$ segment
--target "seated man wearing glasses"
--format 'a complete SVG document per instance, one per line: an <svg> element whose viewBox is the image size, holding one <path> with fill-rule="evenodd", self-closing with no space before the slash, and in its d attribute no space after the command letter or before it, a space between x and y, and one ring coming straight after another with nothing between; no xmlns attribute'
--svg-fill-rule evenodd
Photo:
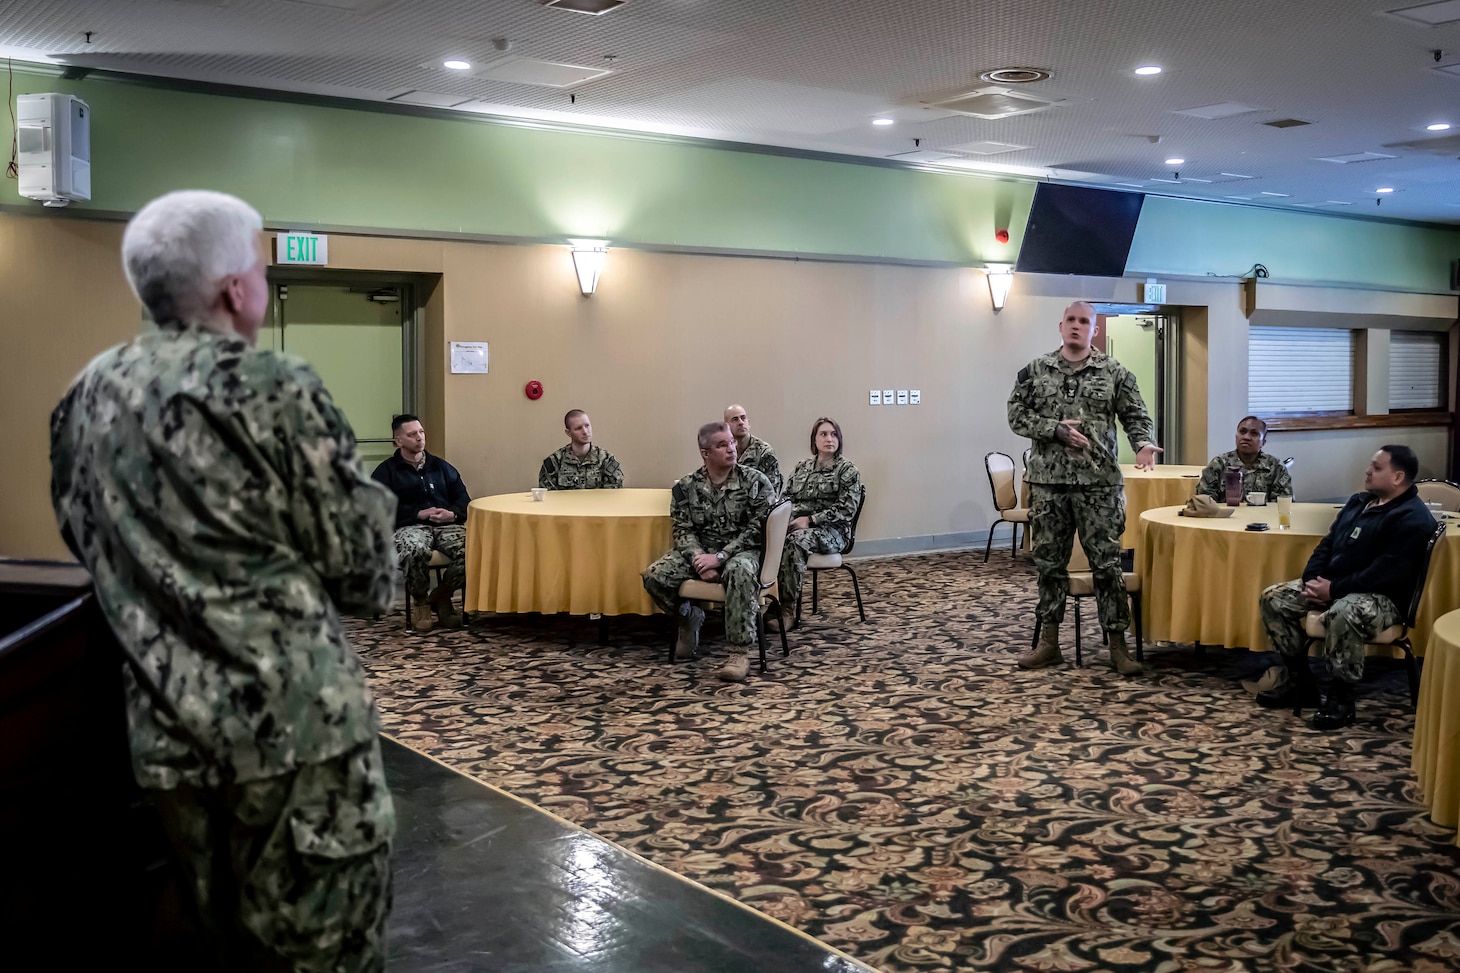
<svg viewBox="0 0 1460 973"><path fill-rule="evenodd" d="M1261 616L1275 648L1281 653L1287 676L1276 687L1256 694L1258 703L1270 709L1319 705L1319 691L1307 658L1309 642L1304 623L1308 611L1322 610L1325 629L1325 655L1332 677L1328 693L1309 725L1318 730L1336 730L1355 722L1354 686L1363 675L1366 644L1386 628L1402 624L1421 571L1427 542L1438 526L1413 485L1418 472L1418 458L1407 445L1385 445L1374 456L1365 474L1364 491L1352 496L1310 558L1301 579L1267 587L1260 599Z"/></svg>
<svg viewBox="0 0 1460 973"><path fill-rule="evenodd" d="M1206 495L1219 502L1225 502L1225 477L1228 469L1235 468L1242 470L1241 496L1256 492L1265 493L1269 500L1284 496L1293 497L1293 487L1289 472L1280 460L1262 451L1267 435L1267 426L1265 421L1255 416L1247 416L1240 421L1236 433L1236 449L1214 457L1203 472L1196 491L1200 495Z"/></svg>

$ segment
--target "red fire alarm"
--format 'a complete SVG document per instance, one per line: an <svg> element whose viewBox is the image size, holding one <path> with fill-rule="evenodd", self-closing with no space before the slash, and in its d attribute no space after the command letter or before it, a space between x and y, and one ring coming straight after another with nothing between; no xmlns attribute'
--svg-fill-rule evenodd
<svg viewBox="0 0 1460 973"><path fill-rule="evenodd" d="M538 400L543 394L543 386L541 382L536 380L532 380L526 383L524 391L527 398L534 401Z"/></svg>
<svg viewBox="0 0 1460 973"><path fill-rule="evenodd" d="M1007 229L998 229L995 234L995 237L998 243L1002 244L1006 244L1009 242L1010 236Z"/></svg>

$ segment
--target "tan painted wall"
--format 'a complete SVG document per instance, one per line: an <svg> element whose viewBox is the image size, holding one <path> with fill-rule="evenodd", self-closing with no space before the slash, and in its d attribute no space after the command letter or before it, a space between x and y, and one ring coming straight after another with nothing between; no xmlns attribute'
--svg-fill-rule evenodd
<svg viewBox="0 0 1460 973"><path fill-rule="evenodd" d="M1019 276L1004 311L992 313L982 274L976 271L612 251L597 296L582 298L565 248L334 236L329 247L332 267L442 274L425 307L427 386L423 409L435 448L459 467L475 496L527 489L542 457L565 441L560 418L572 406L590 410L598 441L621 458L630 486L664 486L698 464L693 432L734 400L746 405L756 433L774 443L786 468L807 452L806 438L817 415L830 414L844 425L848 456L861 467L871 495L861 534L866 541L982 531L993 516L982 458L991 449L1018 455L1026 444L1007 430L1004 406L1018 367L1057 344L1055 322L1071 297L1135 303L1136 281ZM48 510L46 416L74 373L97 352L137 331L140 313L117 266L120 225L5 217L0 218L0 360L6 376L0 394L22 458L0 470L0 554L55 557L64 553ZM1170 303L1206 308L1206 423L1188 415L1183 428L1206 431L1206 446L1188 445L1188 459L1231 448L1231 431L1245 411L1247 327L1235 282L1173 281ZM1301 496L1349 493L1361 459L1386 440L1410 441L1419 450L1427 475L1439 470L1446 456L1444 431L1364 430L1332 434L1293 434ZM489 341L492 371L485 376L446 374L446 341ZM921 389L923 405L873 408L866 401L870 388ZM544 382L548 394L533 404L521 392L529 378Z"/></svg>

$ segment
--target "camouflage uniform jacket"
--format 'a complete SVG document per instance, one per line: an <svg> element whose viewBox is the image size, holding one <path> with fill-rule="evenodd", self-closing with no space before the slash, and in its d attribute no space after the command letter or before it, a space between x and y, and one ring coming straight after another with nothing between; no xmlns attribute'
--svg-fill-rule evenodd
<svg viewBox="0 0 1460 973"><path fill-rule="evenodd" d="M595 445L591 445L588 453L581 459L574 454L571 443L554 452L544 459L539 472L539 487L551 490L590 489L617 489L623 487L623 474L618 462L613 455Z"/></svg>
<svg viewBox="0 0 1460 973"><path fill-rule="evenodd" d="M813 518L813 527L834 529L842 535L843 540L851 536L852 522L861 499L863 489L860 474L856 467L843 457L838 457L828 466L819 466L815 457L802 460L794 469L786 492L793 505L792 518L807 516Z"/></svg>
<svg viewBox="0 0 1460 973"><path fill-rule="evenodd" d="M104 352L81 372L51 418L52 500L63 537L93 577L98 600L127 658L124 676L134 772L143 787L210 786L268 778L341 755L376 736L378 720L359 660L345 639L337 609L369 614L384 611L393 597L393 494L364 475L351 428L310 366L295 358L255 349L237 338L171 325Z"/></svg>
<svg viewBox="0 0 1460 973"><path fill-rule="evenodd" d="M779 468L778 460L770 444L751 435L748 446L738 455L737 464L758 470L767 476L778 493L783 489L784 480Z"/></svg>
<svg viewBox="0 0 1460 973"><path fill-rule="evenodd" d="M1027 476L1030 483L1048 485L1121 486L1122 480L1117 458L1117 420L1124 426L1132 447L1138 450L1154 442L1153 428L1133 374L1117 361L1094 349L1085 363L1069 363L1058 350L1036 359L1020 371L1007 407L1010 430L1033 441ZM1054 432L1061 419L1081 418L1078 430L1091 441L1087 449L1068 448L1057 439Z"/></svg>
<svg viewBox="0 0 1460 973"><path fill-rule="evenodd" d="M1225 501L1225 471L1232 466L1243 469L1242 494L1261 491L1270 497L1293 496L1293 488L1289 472L1281 462L1269 454L1259 453L1251 466L1245 465L1234 450L1214 457L1202 473L1197 490L1198 494L1208 496L1220 502Z"/></svg>
<svg viewBox="0 0 1460 973"><path fill-rule="evenodd" d="M768 479L759 471L736 465L725 485L718 489L712 486L704 466L683 478L673 486L670 510L675 550L687 555L724 551L729 557L744 551L758 552L763 547L765 520L779 494Z"/></svg>

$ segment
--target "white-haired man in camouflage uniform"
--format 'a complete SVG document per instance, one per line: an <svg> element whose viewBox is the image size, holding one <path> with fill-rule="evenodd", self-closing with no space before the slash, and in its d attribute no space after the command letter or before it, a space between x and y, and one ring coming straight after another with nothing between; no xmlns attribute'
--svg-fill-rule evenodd
<svg viewBox="0 0 1460 973"><path fill-rule="evenodd" d="M1036 648L1017 660L1021 668L1039 668L1062 662L1058 632L1069 590L1067 566L1077 531L1091 567L1100 623L1108 635L1112 666L1124 676L1141 673L1141 664L1131 656L1125 638L1131 617L1121 569L1119 540L1125 528L1123 482L1117 459L1117 419L1124 426L1141 468L1151 468L1160 449L1153 441L1153 427L1132 372L1091 345L1098 327L1094 307L1082 301L1067 306L1060 323L1061 348L1034 360L1020 371L1007 405L1010 429L1033 442L1028 471L1035 564L1038 573L1040 640Z"/></svg>
<svg viewBox="0 0 1460 973"><path fill-rule="evenodd" d="M312 369L299 359L253 348L269 301L258 214L241 200L215 192L188 191L165 195L143 207L125 230L122 247L127 277L157 327L98 356L80 375L51 416L52 499L64 539L92 574L99 603L125 653L124 678L134 773L162 815L175 855L181 889L214 955L207 969L380 970L389 897L389 853L395 818L381 763L377 716L360 663L342 633L339 611L383 612L393 592L392 523L395 497L363 474L351 428Z"/></svg>

